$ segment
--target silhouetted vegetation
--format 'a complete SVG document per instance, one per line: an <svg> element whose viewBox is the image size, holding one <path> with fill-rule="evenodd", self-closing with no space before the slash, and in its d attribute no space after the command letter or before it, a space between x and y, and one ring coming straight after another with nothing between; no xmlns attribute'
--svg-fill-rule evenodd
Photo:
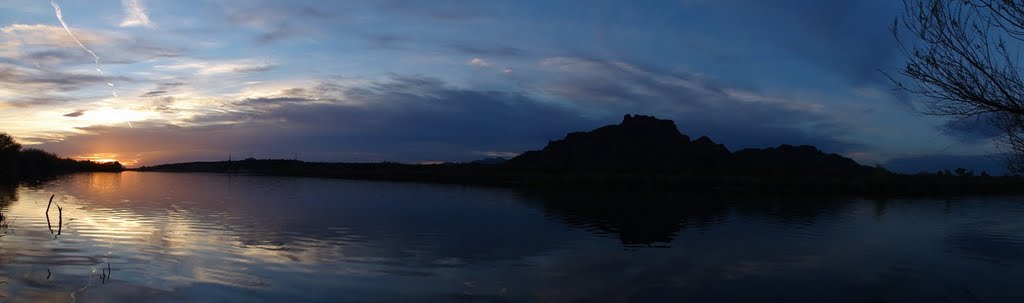
<svg viewBox="0 0 1024 303"><path fill-rule="evenodd" d="M895 21L892 30L906 59L905 67L897 73L902 77L890 77L899 88L907 92L920 96L920 111L926 114L952 117L955 124L982 123L999 130L997 141L1008 149L1008 163L1012 171L1024 173L1024 80L1022 76L1019 48L1024 40L1024 1L1016 0L904 0L905 13Z"/></svg>
<svg viewBox="0 0 1024 303"><path fill-rule="evenodd" d="M0 181L29 181L48 178L55 175L67 173L100 171L113 172L123 171L124 167L119 162L102 163L62 158L52 153L32 148L24 149L10 135L0 132Z"/></svg>
<svg viewBox="0 0 1024 303"><path fill-rule="evenodd" d="M880 167L865 166L836 154L827 154L812 146L782 145L776 148L743 150L733 153L705 136L693 141L677 130L673 122L652 117L627 115L621 124L602 127L591 132L571 133L561 140L552 141L543 150L527 152L508 161L482 161L425 165L393 163L317 163L292 160L256 160L178 163L139 168L140 171L244 173L254 174L451 183L538 188L605 188L648 189L693 192L859 193L886 194L941 194L1015 192L1024 190L1024 179L1013 177L976 176L967 169L933 174L904 175L892 173Z"/></svg>

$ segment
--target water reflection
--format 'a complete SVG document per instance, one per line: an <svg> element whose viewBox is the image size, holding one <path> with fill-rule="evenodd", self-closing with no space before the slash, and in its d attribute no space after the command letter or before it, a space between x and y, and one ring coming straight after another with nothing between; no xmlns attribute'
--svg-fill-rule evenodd
<svg viewBox="0 0 1024 303"><path fill-rule="evenodd" d="M672 242L676 234L689 227L704 229L722 220L728 212L728 206L723 199L707 196L686 196L663 193L597 192L587 192L548 191L544 192L531 192L526 196L540 204L548 215L568 225L597 233L615 235L626 246L664 246Z"/></svg>
<svg viewBox="0 0 1024 303"><path fill-rule="evenodd" d="M71 175L42 185L0 188L0 208L12 228L0 241L0 274L9 283L0 285L0 295L26 301L60 302L181 301L249 302L254 300L320 302L355 301L612 301L835 301L837 293L851 301L964 301L973 298L989 302L1024 300L1010 285L1024 275L1020 266L1024 249L1021 199L1004 197L950 200L893 199L721 197L605 192L524 192L456 186L201 174L128 173ZM63 235L55 240L47 230L44 213L50 194L64 209Z"/></svg>

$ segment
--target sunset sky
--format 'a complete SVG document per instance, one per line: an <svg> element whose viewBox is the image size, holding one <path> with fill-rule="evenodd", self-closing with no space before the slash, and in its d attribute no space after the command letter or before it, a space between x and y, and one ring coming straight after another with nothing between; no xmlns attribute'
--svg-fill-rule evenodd
<svg viewBox="0 0 1024 303"><path fill-rule="evenodd" d="M62 26L48 0L0 1L0 128L27 145L74 157L119 160L131 166L235 157L290 158L318 161L464 161L537 149L564 134L619 122L626 113L648 114L675 120L681 131L693 137L706 135L732 149L806 143L871 165L912 161L933 165L980 160L995 151L985 129L944 127L946 120L916 114L908 104L914 97L899 94L880 71L898 71L902 59L888 30L901 8L898 0L830 1L807 0L543 1L227 1L56 0L74 38Z"/></svg>

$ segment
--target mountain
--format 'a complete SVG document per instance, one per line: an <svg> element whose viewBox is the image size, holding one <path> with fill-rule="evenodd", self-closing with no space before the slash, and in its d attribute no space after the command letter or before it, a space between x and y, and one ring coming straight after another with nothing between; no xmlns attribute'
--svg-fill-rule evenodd
<svg viewBox="0 0 1024 303"><path fill-rule="evenodd" d="M511 167L523 169L537 169L551 171L658 171L674 172L707 169L716 166L729 155L729 151L723 146L706 137L691 141L689 137L680 133L674 122L641 115L625 115L621 124L602 127L589 132L571 132L563 139L549 142L543 150L526 152L508 161Z"/></svg>
<svg viewBox="0 0 1024 303"><path fill-rule="evenodd" d="M835 154L827 154L812 146L798 146L782 145L776 148L758 149L747 149L732 153L722 145L704 136L692 141L688 136L681 133L673 121L642 115L625 115L620 124L606 126L587 132L573 132L562 139L549 142L542 150L526 152L506 162L510 167L522 170L541 170L549 172L611 172L676 173L749 176L863 176L871 172L873 168L860 165L851 159Z"/></svg>

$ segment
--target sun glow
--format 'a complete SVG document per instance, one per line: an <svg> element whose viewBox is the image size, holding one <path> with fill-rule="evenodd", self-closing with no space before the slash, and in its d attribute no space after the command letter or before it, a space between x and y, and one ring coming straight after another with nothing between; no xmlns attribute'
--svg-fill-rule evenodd
<svg viewBox="0 0 1024 303"><path fill-rule="evenodd" d="M89 124L100 125L112 125L124 123L130 123L130 121L137 121L144 120L154 115L150 112L138 111L130 109L106 108L102 108L100 109L85 111L81 117L82 121Z"/></svg>
<svg viewBox="0 0 1024 303"><path fill-rule="evenodd" d="M119 162L123 165L129 166L134 165L138 163L138 159L121 159L120 154L110 153L95 153L90 155L82 156L76 156L72 158L79 160L85 160L100 163L106 163Z"/></svg>

